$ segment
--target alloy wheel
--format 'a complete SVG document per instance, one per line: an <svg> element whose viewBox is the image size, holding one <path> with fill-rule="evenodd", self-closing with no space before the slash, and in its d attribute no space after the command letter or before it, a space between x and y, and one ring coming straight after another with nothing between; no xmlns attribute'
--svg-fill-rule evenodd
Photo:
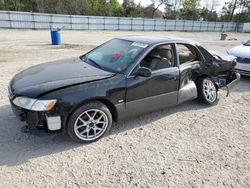
<svg viewBox="0 0 250 188"><path fill-rule="evenodd" d="M203 87L204 95L207 101L211 102L212 103L216 100L217 96L216 88L215 87L214 82L208 79L205 79L203 83Z"/></svg>
<svg viewBox="0 0 250 188"><path fill-rule="evenodd" d="M78 138L85 141L91 141L95 140L100 137L104 134L107 128L109 121L107 115L102 111L98 109L91 109L89 110L88 110L79 115L75 122L74 126L74 130Z"/></svg>

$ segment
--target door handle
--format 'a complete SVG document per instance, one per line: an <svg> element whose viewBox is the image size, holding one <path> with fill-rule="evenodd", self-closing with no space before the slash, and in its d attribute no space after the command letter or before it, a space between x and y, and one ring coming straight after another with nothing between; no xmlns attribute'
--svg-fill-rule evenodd
<svg viewBox="0 0 250 188"><path fill-rule="evenodd" d="M175 75L173 79L176 80L178 79L178 76Z"/></svg>
<svg viewBox="0 0 250 188"><path fill-rule="evenodd" d="M177 75L164 75L164 78L168 80L173 80L171 79L176 80L177 80L178 76L177 78Z"/></svg>

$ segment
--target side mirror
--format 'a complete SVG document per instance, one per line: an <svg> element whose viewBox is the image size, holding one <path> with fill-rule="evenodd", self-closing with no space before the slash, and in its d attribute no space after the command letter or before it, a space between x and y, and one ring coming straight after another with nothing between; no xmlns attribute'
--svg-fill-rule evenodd
<svg viewBox="0 0 250 188"><path fill-rule="evenodd" d="M146 77L150 77L152 72L152 70L148 68L144 67L140 67L137 71L134 72L134 75L137 76Z"/></svg>
<svg viewBox="0 0 250 188"><path fill-rule="evenodd" d="M243 44L243 45L248 41L242 41L241 44Z"/></svg>

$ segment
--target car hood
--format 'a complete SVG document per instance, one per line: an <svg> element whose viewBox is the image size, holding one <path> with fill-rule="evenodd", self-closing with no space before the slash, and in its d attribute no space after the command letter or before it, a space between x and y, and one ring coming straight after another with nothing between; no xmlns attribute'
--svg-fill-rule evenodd
<svg viewBox="0 0 250 188"><path fill-rule="evenodd" d="M250 58L250 52L249 54L250 50L250 46L239 45L241 46L237 46L233 48L232 48L229 50L228 51L229 54L237 57L246 58Z"/></svg>
<svg viewBox="0 0 250 188"><path fill-rule="evenodd" d="M114 73L112 73L99 69L84 62L79 58L68 59L60 60L52 62L40 64L29 68L21 72L14 76L10 83L10 87L9 88L12 94L16 96L21 96L36 97L44 93L50 92L50 91L61 88L79 84L108 78L114 76Z"/></svg>

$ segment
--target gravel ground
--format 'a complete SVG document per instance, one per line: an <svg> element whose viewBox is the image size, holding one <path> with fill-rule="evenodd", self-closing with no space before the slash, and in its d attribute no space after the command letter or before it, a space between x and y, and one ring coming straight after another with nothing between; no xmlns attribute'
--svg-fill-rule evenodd
<svg viewBox="0 0 250 188"><path fill-rule="evenodd" d="M115 125L108 136L94 143L86 145L75 144L65 135L57 133L47 133L38 130L31 133L23 133L19 130L24 124L16 119L11 111L8 101L7 92L7 84L14 74L30 66L52 60L77 56L103 42L116 36L138 34L191 38L196 40L212 50L224 51L238 44L242 41L250 38L250 34L228 33L230 38L237 38L238 40L219 41L219 33L154 32L127 32L95 31L62 31L63 46L57 47L49 46L50 40L49 31L15 30L0 30L0 149L0 187L104 187L241 187L250 187L250 78L243 77L229 97L225 98L224 93L220 91L220 99L217 105L210 107L205 106L193 101L185 103L176 107L144 115Z"/></svg>

